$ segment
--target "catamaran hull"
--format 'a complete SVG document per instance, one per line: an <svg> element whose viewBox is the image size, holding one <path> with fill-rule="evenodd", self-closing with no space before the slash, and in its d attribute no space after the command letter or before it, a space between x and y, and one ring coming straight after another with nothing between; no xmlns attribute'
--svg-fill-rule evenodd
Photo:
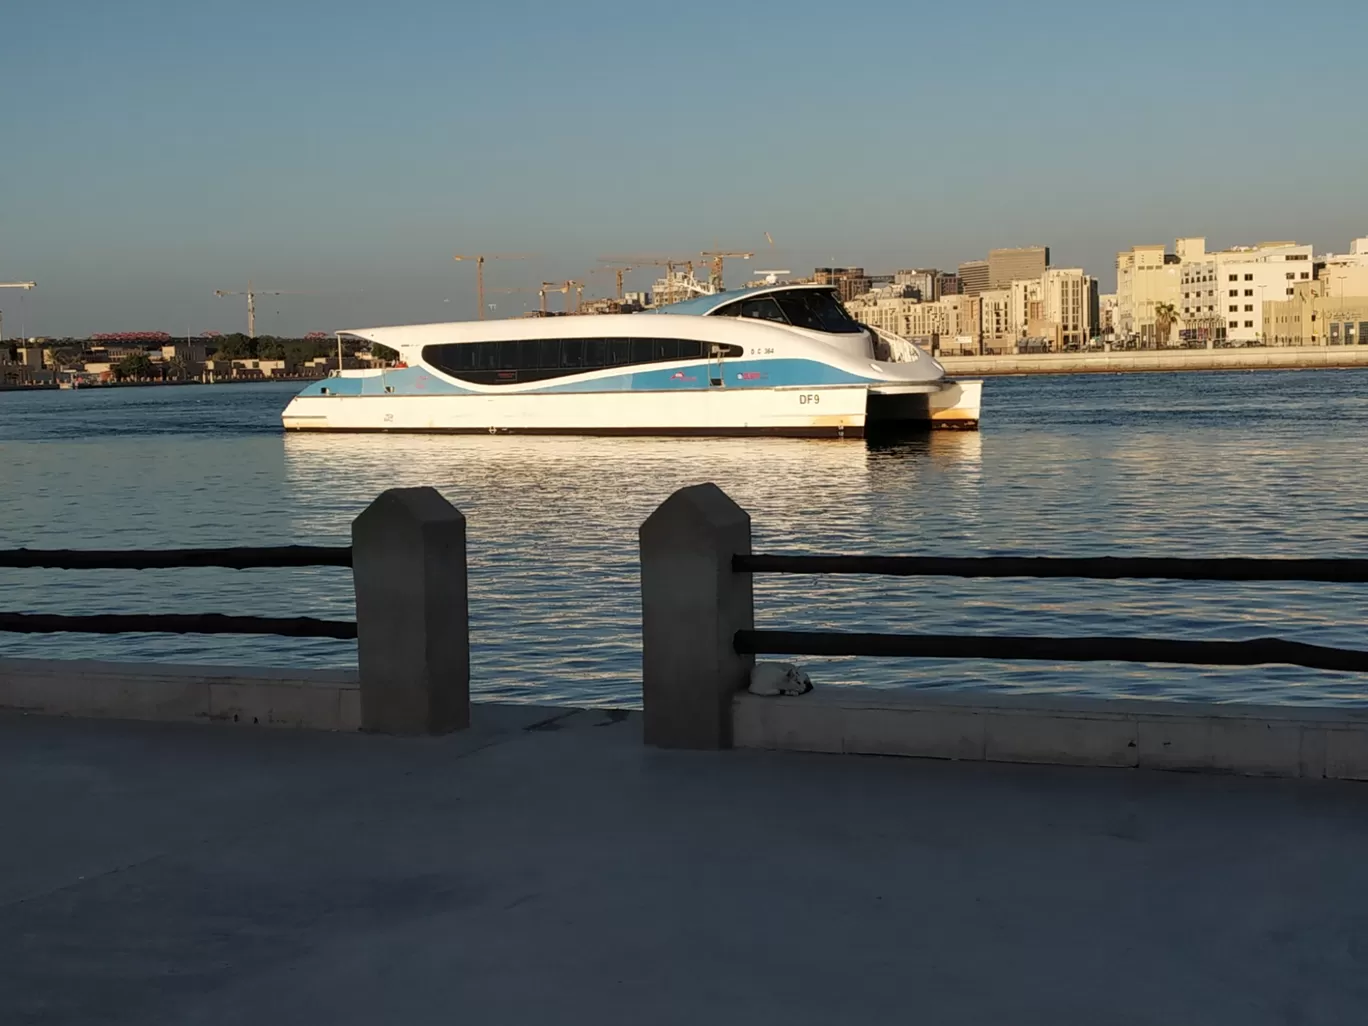
<svg viewBox="0 0 1368 1026"><path fill-rule="evenodd" d="M294 398L282 415L285 429L298 431L444 433L708 436L864 437L867 431L930 428L978 428L981 382L957 382L938 385L849 385L790 388L713 389L704 391L423 395L305 395Z"/></svg>

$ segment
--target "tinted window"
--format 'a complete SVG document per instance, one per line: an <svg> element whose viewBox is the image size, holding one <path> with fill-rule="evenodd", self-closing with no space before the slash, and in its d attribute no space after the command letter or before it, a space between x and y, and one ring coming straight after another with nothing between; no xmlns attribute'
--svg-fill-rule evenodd
<svg viewBox="0 0 1368 1026"><path fill-rule="evenodd" d="M762 296L757 298L742 300L739 315L744 318L761 319L781 323L787 323L786 317L772 296Z"/></svg>
<svg viewBox="0 0 1368 1026"><path fill-rule="evenodd" d="M423 348L423 359L438 369L462 380L485 384L505 384L534 381L604 368L686 360L703 360L706 347L716 355L741 356L742 347L726 344L706 344L698 341L663 338L574 339L520 340L434 345Z"/></svg>
<svg viewBox="0 0 1368 1026"><path fill-rule="evenodd" d="M805 312L805 316L820 327L816 329L832 333L853 333L863 331L862 326L852 318L834 293L829 291L811 290L786 294ZM780 296L781 304L784 297Z"/></svg>
<svg viewBox="0 0 1368 1026"><path fill-rule="evenodd" d="M857 333L865 329L850 316L833 292L824 290L802 289L735 301L713 311L709 316L737 316L763 319L827 333Z"/></svg>
<svg viewBox="0 0 1368 1026"><path fill-rule="evenodd" d="M822 319L809 303L810 293L801 292L779 293L774 298L784 313L789 323L794 326L819 331L826 331L827 329Z"/></svg>

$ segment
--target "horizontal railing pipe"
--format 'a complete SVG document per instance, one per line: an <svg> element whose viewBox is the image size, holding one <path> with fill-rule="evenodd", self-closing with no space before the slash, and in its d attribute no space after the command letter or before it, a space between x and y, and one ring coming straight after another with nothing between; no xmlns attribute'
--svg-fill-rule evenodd
<svg viewBox="0 0 1368 1026"><path fill-rule="evenodd" d="M23 633L57 633L62 632L108 634L142 633L205 634L249 634L323 638L348 640L357 638L356 622L325 620L308 617L279 618L217 614L102 614L74 616L51 614L0 612L0 632Z"/></svg>
<svg viewBox="0 0 1368 1026"><path fill-rule="evenodd" d="M1368 672L1368 652L1322 646L1271 638L1236 641L1194 641L1128 637L1062 637L959 635L898 635L894 634L765 630L739 630L734 637L736 652L751 655L853 656L996 660L1099 661L1234 666L1285 664L1323 670L1354 672Z"/></svg>
<svg viewBox="0 0 1368 1026"><path fill-rule="evenodd" d="M48 550L23 548L0 550L0 568L36 568L78 570L109 569L136 570L203 567L238 569L305 567L319 566L352 567L352 552L350 546L289 546L137 550Z"/></svg>
<svg viewBox="0 0 1368 1026"><path fill-rule="evenodd" d="M1002 578L1159 579L1215 581L1290 581L1332 583L1368 583L1368 559L1194 558L1110 557L945 557L756 554L738 553L732 557L732 570L737 573L852 574L903 576L944 576L970 578Z"/></svg>

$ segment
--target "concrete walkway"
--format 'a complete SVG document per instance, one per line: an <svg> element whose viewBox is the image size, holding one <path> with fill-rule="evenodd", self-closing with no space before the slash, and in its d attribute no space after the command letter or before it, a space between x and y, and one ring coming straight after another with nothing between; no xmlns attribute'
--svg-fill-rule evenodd
<svg viewBox="0 0 1368 1026"><path fill-rule="evenodd" d="M257 1024L853 1023L1018 1024L1363 1024L1368 1013L1368 785L756 752L664 752L643 748L636 716L478 705L472 732L427 741L226 727L0 717L0 1023Z"/></svg>

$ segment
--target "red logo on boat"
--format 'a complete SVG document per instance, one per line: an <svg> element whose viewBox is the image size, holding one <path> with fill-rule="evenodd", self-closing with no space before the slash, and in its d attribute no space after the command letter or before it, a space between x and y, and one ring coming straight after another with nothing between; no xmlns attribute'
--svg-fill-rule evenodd
<svg viewBox="0 0 1368 1026"><path fill-rule="evenodd" d="M766 376L762 373L758 372L742 372L737 375L738 380L761 380Z"/></svg>

